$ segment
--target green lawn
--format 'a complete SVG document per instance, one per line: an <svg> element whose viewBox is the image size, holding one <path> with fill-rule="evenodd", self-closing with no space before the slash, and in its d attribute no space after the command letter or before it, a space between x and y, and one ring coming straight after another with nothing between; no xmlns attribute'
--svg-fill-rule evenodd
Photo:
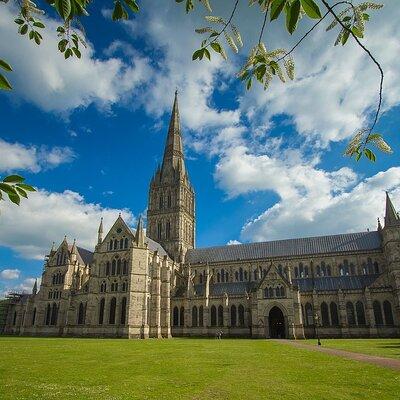
<svg viewBox="0 0 400 400"><path fill-rule="evenodd" d="M0 399L110 399L174 399L211 399L215 400L228 399L266 399L271 400L306 399L398 399L400 391L400 373L396 371L273 342L264 340L222 340L208 339L131 340L64 339L19 338L1 337L0 342Z"/></svg>
<svg viewBox="0 0 400 400"><path fill-rule="evenodd" d="M321 339L323 347L335 348L355 352L385 357L400 359L400 339ZM316 339L311 340L305 341L310 344L316 344Z"/></svg>

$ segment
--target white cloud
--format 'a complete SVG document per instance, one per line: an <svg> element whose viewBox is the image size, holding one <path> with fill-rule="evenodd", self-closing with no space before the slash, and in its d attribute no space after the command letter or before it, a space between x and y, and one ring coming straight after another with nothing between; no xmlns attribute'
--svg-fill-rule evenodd
<svg viewBox="0 0 400 400"><path fill-rule="evenodd" d="M73 150L68 147L56 147L50 148L46 146L28 146L18 143L10 143L0 138L0 172L16 170L28 170L37 173L43 169L54 168L61 164L72 162L76 156Z"/></svg>
<svg viewBox="0 0 400 400"><path fill-rule="evenodd" d="M1 271L0 272L0 278L3 279L9 280L18 279L20 275L20 270L16 269L5 269Z"/></svg>
<svg viewBox="0 0 400 400"><path fill-rule="evenodd" d="M241 101L241 110L247 115L254 126L270 121L273 116L284 113L290 116L298 132L310 141L317 141L317 145L326 146L331 141L339 141L353 135L355 130L368 124L367 117L377 106L378 97L379 73L377 68L361 49L351 41L345 46L332 46L337 32L327 33L323 22L321 28L313 33L294 53L297 72L295 81L284 84L277 82L266 92L256 85L251 92L245 94ZM400 78L400 68L397 58L400 48L400 43L397 39L400 34L400 27L398 23L400 12L396 2L387 2L382 10L371 12L371 22L367 23L365 40L363 42L382 65L385 73L384 100L384 111L400 103L400 89L397 83ZM287 34L283 40L281 35L273 30L268 33L268 45L272 48L283 46L290 49Z"/></svg>
<svg viewBox="0 0 400 400"><path fill-rule="evenodd" d="M385 203L385 190L389 190L395 205L400 206L400 167L394 167L361 181L353 188L335 193L331 184L331 191L326 191L322 185L320 193L312 191L298 192L294 197L284 197L276 204L254 219L250 221L243 227L241 236L245 240L261 241L287 238L361 231L368 229L375 230L377 226L376 217L383 218Z"/></svg>
<svg viewBox="0 0 400 400"><path fill-rule="evenodd" d="M60 243L66 234L70 243L75 237L79 246L93 250L97 239L97 231L101 217L104 218L105 232L113 224L120 211L126 223L133 223L134 219L132 214L127 210L120 210L103 207L99 204L87 203L81 195L75 192L67 191L60 193L53 193L41 190L30 195L29 201L25 201L18 207L8 202L3 202L1 206L0 235L0 245L9 247L24 257L28 258L43 259L44 255L48 253L52 242Z"/></svg>
<svg viewBox="0 0 400 400"><path fill-rule="evenodd" d="M11 5L3 5L0 17L0 53L13 67L14 71L9 77L15 89L7 95L30 101L46 111L67 112L79 107L86 107L92 103L107 107L119 101L125 97L133 95L136 88L148 78L148 60L137 55L129 64L119 58L111 57L103 60L96 57L93 46L89 43L87 49L82 48L82 56L80 60L75 57L65 60L63 55L57 51L57 37L54 33L58 25L56 21L48 17L43 18L46 28L43 32L43 43L39 46L17 33L17 29L14 22L15 10Z"/></svg>
<svg viewBox="0 0 400 400"><path fill-rule="evenodd" d="M37 280L38 290L40 286L41 278L39 277L35 278L31 277L29 277L22 280L18 283L11 286L7 284L5 284L0 281L0 298L2 298L9 294L14 292L17 293L31 293L35 282L35 280Z"/></svg>
<svg viewBox="0 0 400 400"><path fill-rule="evenodd" d="M241 242L237 240L229 240L227 243L227 245L234 245L241 244Z"/></svg>

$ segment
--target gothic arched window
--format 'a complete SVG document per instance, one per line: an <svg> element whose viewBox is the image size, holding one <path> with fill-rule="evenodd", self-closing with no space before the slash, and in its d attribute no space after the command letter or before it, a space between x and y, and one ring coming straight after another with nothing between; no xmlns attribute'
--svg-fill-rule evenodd
<svg viewBox="0 0 400 400"><path fill-rule="evenodd" d="M363 326L367 324L366 323L364 307L363 303L361 301L357 301L356 306L357 325L361 325Z"/></svg>
<svg viewBox="0 0 400 400"><path fill-rule="evenodd" d="M238 271L235 271L235 280L238 281L239 280L239 276Z"/></svg>
<svg viewBox="0 0 400 400"><path fill-rule="evenodd" d="M162 226L161 222L158 222L157 227L157 235L158 239L161 239L162 235Z"/></svg>
<svg viewBox="0 0 400 400"><path fill-rule="evenodd" d="M204 274L200 273L199 278L199 283L203 283L203 275Z"/></svg>
<svg viewBox="0 0 400 400"><path fill-rule="evenodd" d="M167 202L168 208L171 208L172 204L171 193L168 193Z"/></svg>
<svg viewBox="0 0 400 400"><path fill-rule="evenodd" d="M118 246L118 241L116 238L114 241L114 250L117 250Z"/></svg>
<svg viewBox="0 0 400 400"><path fill-rule="evenodd" d="M245 324L244 312L244 308L243 305L239 305L238 308L238 318L239 326L244 326Z"/></svg>
<svg viewBox="0 0 400 400"><path fill-rule="evenodd" d="M161 194L159 198L159 209L162 210L163 208L163 195Z"/></svg>
<svg viewBox="0 0 400 400"><path fill-rule="evenodd" d="M383 303L383 307L385 320L386 325L392 326L394 325L394 321L393 316L391 303L389 301L385 300Z"/></svg>
<svg viewBox="0 0 400 400"><path fill-rule="evenodd" d="M254 280L257 281L258 279L258 271L256 268L254 271Z"/></svg>
<svg viewBox="0 0 400 400"><path fill-rule="evenodd" d="M225 282L225 273L224 269L221 269L221 282Z"/></svg>
<svg viewBox="0 0 400 400"><path fill-rule="evenodd" d="M383 318L382 314L381 305L379 301L375 300L373 303L373 307L375 320L375 324L378 325L383 325Z"/></svg>
<svg viewBox="0 0 400 400"><path fill-rule="evenodd" d="M179 312L178 307L175 306L173 310L173 326L178 326L179 324Z"/></svg>
<svg viewBox="0 0 400 400"><path fill-rule="evenodd" d="M237 322L236 306L234 305L232 305L231 308L231 326L236 326Z"/></svg>
<svg viewBox="0 0 400 400"><path fill-rule="evenodd" d="M330 304L330 308L331 322L333 326L339 326L339 322L338 309L337 305L335 302L331 302Z"/></svg>
<svg viewBox="0 0 400 400"><path fill-rule="evenodd" d="M374 272L375 274L379 274L380 270L379 272L379 266L377 262L374 262Z"/></svg>
<svg viewBox="0 0 400 400"><path fill-rule="evenodd" d="M180 309L180 326L184 326L184 308L183 305Z"/></svg>
<svg viewBox="0 0 400 400"><path fill-rule="evenodd" d="M112 269L111 274L114 275L116 274L116 260L114 260L116 259L112 260Z"/></svg>
<svg viewBox="0 0 400 400"><path fill-rule="evenodd" d="M128 247L128 243L129 245L128 240L128 238L125 238L124 241L124 248L127 249Z"/></svg>
<svg viewBox="0 0 400 400"><path fill-rule="evenodd" d="M49 303L46 308L46 314L45 321L45 325L50 325L51 317L51 307Z"/></svg>
<svg viewBox="0 0 400 400"><path fill-rule="evenodd" d="M82 302L79 304L78 313L78 323L79 325L84 324L84 305Z"/></svg>
<svg viewBox="0 0 400 400"><path fill-rule="evenodd" d="M239 269L239 280L242 281L243 281L243 270L241 266Z"/></svg>
<svg viewBox="0 0 400 400"><path fill-rule="evenodd" d="M127 275L127 260L123 260L123 264L122 273L123 275Z"/></svg>
<svg viewBox="0 0 400 400"><path fill-rule="evenodd" d="M100 325L103 324L104 316L105 303L105 299L103 297L100 301L99 308L99 323Z"/></svg>
<svg viewBox="0 0 400 400"><path fill-rule="evenodd" d="M192 311L192 327L197 327L198 325L198 313L197 306L193 306Z"/></svg>
<svg viewBox="0 0 400 400"><path fill-rule="evenodd" d="M217 314L216 307L213 305L211 308L211 326L216 326L217 324Z"/></svg>
<svg viewBox="0 0 400 400"><path fill-rule="evenodd" d="M322 326L329 326L329 312L327 303L323 302L321 304L321 318Z"/></svg>
<svg viewBox="0 0 400 400"><path fill-rule="evenodd" d="M200 306L199 309L199 326L202 327L204 322L203 321L203 306Z"/></svg>
<svg viewBox="0 0 400 400"><path fill-rule="evenodd" d="M111 300L110 304L109 317L109 324L115 324L116 306L116 299L114 296Z"/></svg>
<svg viewBox="0 0 400 400"><path fill-rule="evenodd" d="M219 271L217 274L217 282L219 283L221 280L221 276Z"/></svg>
<svg viewBox="0 0 400 400"><path fill-rule="evenodd" d="M119 248L122 249L124 248L124 242L123 238L121 238L119 244Z"/></svg>
<svg viewBox="0 0 400 400"><path fill-rule="evenodd" d="M171 226L170 221L167 221L166 224L166 239L169 239L170 237Z"/></svg>
<svg viewBox="0 0 400 400"><path fill-rule="evenodd" d="M223 307L222 305L219 305L218 310L218 324L219 326L223 326L224 324Z"/></svg>
<svg viewBox="0 0 400 400"><path fill-rule="evenodd" d="M36 316L36 308L34 308L32 318L32 326L36 325L35 324Z"/></svg>
<svg viewBox="0 0 400 400"><path fill-rule="evenodd" d="M121 259L118 259L117 262L117 267L116 274L119 275L121 274Z"/></svg>
<svg viewBox="0 0 400 400"><path fill-rule="evenodd" d="M122 298L121 306L120 323L120 324L125 325L126 321L126 314L127 302L127 298L125 297Z"/></svg>

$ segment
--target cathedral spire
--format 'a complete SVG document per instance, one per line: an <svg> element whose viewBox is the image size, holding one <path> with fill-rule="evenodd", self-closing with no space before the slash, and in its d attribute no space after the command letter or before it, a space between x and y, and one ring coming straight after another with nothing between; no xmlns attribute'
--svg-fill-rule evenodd
<svg viewBox="0 0 400 400"><path fill-rule="evenodd" d="M395 225L400 225L400 219L391 200L389 196L389 194L386 190L386 202L385 223L385 228L386 226Z"/></svg>
<svg viewBox="0 0 400 400"><path fill-rule="evenodd" d="M175 169L178 168L182 174L185 172L185 168L184 161L182 139L181 132L179 111L178 102L178 91L176 90L168 131L168 133L163 157L162 170L163 172L171 166Z"/></svg>

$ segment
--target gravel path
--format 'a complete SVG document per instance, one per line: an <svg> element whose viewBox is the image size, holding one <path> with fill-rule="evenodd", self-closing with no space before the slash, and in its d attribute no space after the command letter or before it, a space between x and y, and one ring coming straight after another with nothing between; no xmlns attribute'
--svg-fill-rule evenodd
<svg viewBox="0 0 400 400"><path fill-rule="evenodd" d="M368 363L397 370L400 370L400 360L383 357L376 356L353 352L337 349L329 348L321 346L307 344L300 341L290 340L276 339L277 342L294 346L295 347L302 348L314 351L317 351L329 354L346 358L354 360Z"/></svg>

